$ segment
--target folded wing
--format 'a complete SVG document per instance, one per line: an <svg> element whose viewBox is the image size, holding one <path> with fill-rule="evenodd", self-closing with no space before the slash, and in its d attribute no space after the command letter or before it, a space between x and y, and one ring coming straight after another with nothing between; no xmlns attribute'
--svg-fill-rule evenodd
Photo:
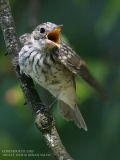
<svg viewBox="0 0 120 160"><path fill-rule="evenodd" d="M72 72L75 74L76 74L82 78L90 85L98 91L101 96L105 99L105 95L103 90L101 86L100 85L91 74L87 67L86 63L82 60L82 58L78 55L69 47L64 43L62 42L61 48L56 48L53 55L55 59L64 65Z"/></svg>

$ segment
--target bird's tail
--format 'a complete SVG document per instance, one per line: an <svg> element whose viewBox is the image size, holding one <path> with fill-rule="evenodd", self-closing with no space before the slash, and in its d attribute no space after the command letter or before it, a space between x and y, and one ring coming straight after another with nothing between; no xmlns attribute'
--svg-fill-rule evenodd
<svg viewBox="0 0 120 160"><path fill-rule="evenodd" d="M62 101L58 101L58 110L61 115L66 119L69 120L73 120L77 126L78 128L82 128L86 131L87 131L87 127L85 122L79 109L78 106L76 106L72 109L69 105L66 104Z"/></svg>

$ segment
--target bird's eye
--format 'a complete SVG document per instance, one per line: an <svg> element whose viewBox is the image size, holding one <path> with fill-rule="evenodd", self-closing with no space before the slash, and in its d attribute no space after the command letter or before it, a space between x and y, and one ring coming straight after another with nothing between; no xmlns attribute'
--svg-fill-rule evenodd
<svg viewBox="0 0 120 160"><path fill-rule="evenodd" d="M44 28L40 28L40 33L44 33L45 31L45 29Z"/></svg>

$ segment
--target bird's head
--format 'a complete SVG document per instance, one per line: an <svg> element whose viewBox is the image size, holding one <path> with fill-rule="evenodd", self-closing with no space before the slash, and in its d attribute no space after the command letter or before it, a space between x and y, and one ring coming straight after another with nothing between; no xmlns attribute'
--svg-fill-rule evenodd
<svg viewBox="0 0 120 160"><path fill-rule="evenodd" d="M27 44L28 40L36 47L42 50L43 49L48 49L56 47L60 48L60 32L62 28L62 25L57 25L50 22L48 22L46 23L41 24L35 28L35 30L29 35L28 33L29 38L28 38L25 36L24 35L19 38L21 39L20 40L22 39L22 41L21 42L25 44L25 39ZM22 37L24 38L24 42L23 40ZM25 35L27 35L26 33Z"/></svg>

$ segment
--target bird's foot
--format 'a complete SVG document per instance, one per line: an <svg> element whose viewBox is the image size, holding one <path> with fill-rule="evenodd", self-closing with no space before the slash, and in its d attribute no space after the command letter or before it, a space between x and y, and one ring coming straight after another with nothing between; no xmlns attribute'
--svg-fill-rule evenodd
<svg viewBox="0 0 120 160"><path fill-rule="evenodd" d="M4 56L7 56L8 54L7 50L4 54Z"/></svg>
<svg viewBox="0 0 120 160"><path fill-rule="evenodd" d="M52 110L53 106L56 102L58 99L59 95L57 95L50 105L49 104L49 108L48 106L50 113Z"/></svg>

